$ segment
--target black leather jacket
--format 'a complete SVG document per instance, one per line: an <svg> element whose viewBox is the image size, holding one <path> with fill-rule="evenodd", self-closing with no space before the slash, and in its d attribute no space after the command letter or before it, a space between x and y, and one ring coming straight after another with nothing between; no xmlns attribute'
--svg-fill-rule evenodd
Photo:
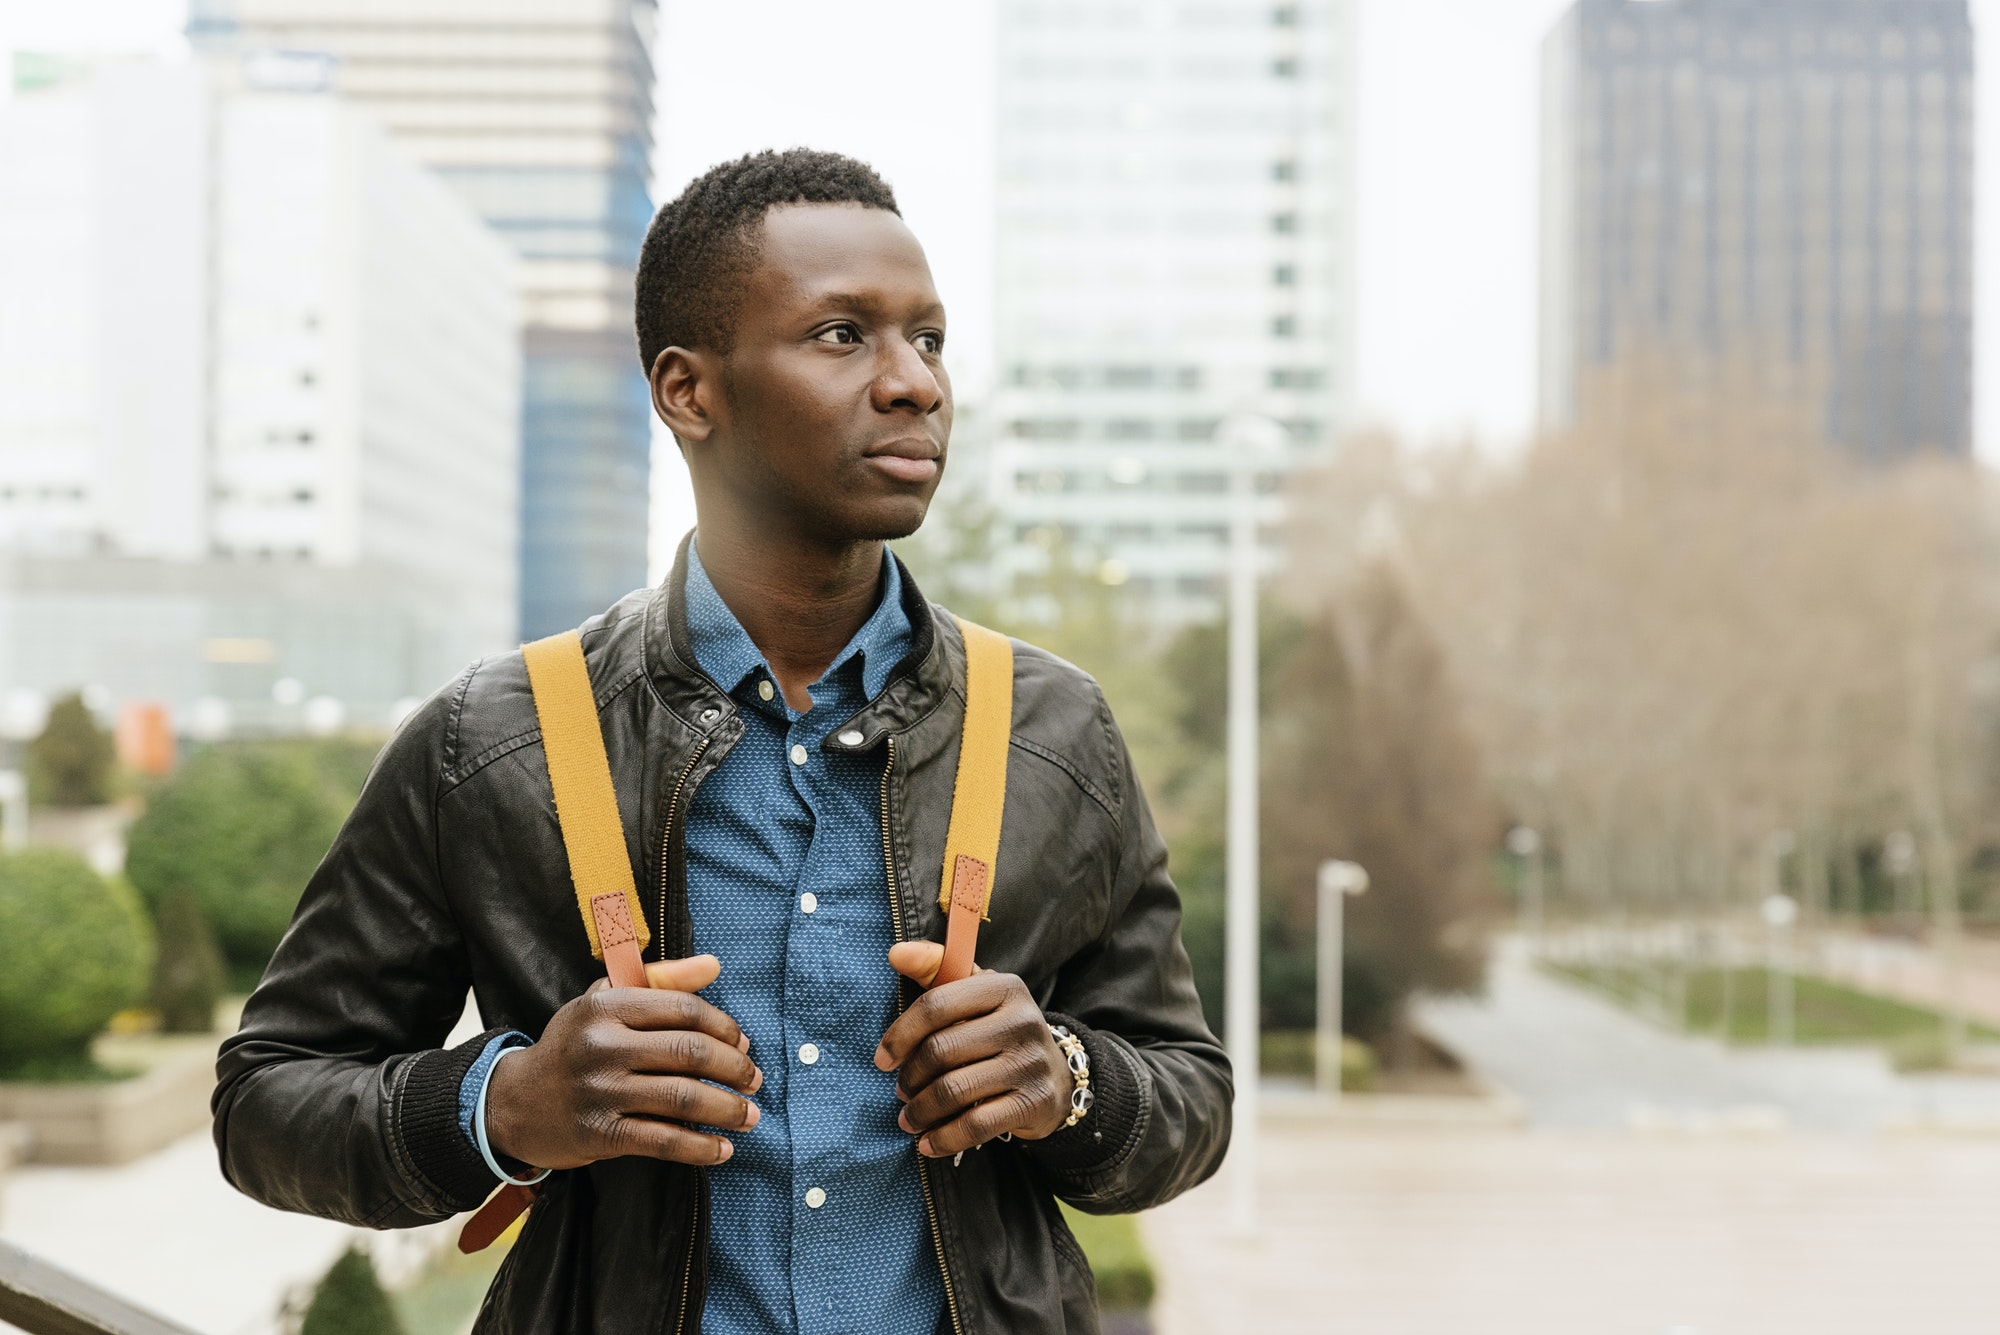
<svg viewBox="0 0 2000 1335"><path fill-rule="evenodd" d="M379 1228L427 1224L476 1207L497 1183L457 1129L458 1085L486 1037L442 1050L470 987L486 1024L538 1034L555 1011L598 976L573 897L523 660L517 652L477 664L413 715L386 748L219 1060L214 1129L224 1173L235 1186L269 1205ZM1180 937L1180 910L1160 839L1109 711L1093 680L1060 660L1018 642L1005 827L980 964L1020 976L1047 1013L1078 1031L1091 1057L1096 1104L1084 1121L1041 1142L994 1142L951 1161L920 1161L953 1335L1096 1331L1094 1282L1054 1198L1093 1212L1130 1212L1157 1205L1211 1175L1227 1147L1232 1089L1228 1061L1204 1023ZM552 1175L487 1299L477 1331L666 1334L699 1330L706 1278L706 1170L632 1156ZM654 938L648 957L691 953L681 822L691 794L743 734L736 705L693 665L680 598L685 560L661 589L631 594L581 632L630 850ZM853 751L882 751L888 905L899 939L943 939L936 899L962 718L963 642L954 620L928 603L904 572L915 644L880 697L840 729L862 733Z"/></svg>

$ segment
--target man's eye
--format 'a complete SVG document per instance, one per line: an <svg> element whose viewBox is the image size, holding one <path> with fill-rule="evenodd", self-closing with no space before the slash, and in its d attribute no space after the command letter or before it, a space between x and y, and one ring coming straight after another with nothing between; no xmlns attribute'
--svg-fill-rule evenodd
<svg viewBox="0 0 2000 1335"><path fill-rule="evenodd" d="M932 332L926 332L918 335L914 341L919 350L928 355L936 355L941 354L943 341L942 335Z"/></svg>
<svg viewBox="0 0 2000 1335"><path fill-rule="evenodd" d="M817 337L817 341L846 345L858 344L861 340L858 330L853 325L841 324L822 331Z"/></svg>

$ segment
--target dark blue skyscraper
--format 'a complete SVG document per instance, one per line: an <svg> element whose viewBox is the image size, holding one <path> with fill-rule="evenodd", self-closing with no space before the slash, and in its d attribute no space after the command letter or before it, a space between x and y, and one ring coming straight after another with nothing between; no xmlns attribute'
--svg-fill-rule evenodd
<svg viewBox="0 0 2000 1335"><path fill-rule="evenodd" d="M646 579L651 409L632 330L633 268L651 211L648 189L652 113L654 0L515 0L490 12L449 0L412 0L360 10L342 0L191 0L190 38L199 50L329 52L336 92L369 106L412 153L450 182L519 253L524 336L519 630L528 639L574 625Z"/></svg>
<svg viewBox="0 0 2000 1335"><path fill-rule="evenodd" d="M1649 345L1788 359L1824 386L1827 434L1864 457L1883 461L1925 448L1968 453L1972 434L1973 37L1966 0L1577 0L1547 41L1544 61L1541 399L1545 421L1560 425L1575 411L1579 376Z"/></svg>

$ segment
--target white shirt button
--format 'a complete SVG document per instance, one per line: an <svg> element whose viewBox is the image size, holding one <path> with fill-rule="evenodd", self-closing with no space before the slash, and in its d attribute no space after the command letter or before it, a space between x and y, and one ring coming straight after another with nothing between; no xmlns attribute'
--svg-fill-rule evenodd
<svg viewBox="0 0 2000 1335"><path fill-rule="evenodd" d="M820 1056L820 1052L815 1044L809 1042L804 1044L799 1048L798 1055L801 1063L808 1066L816 1064Z"/></svg>
<svg viewBox="0 0 2000 1335"><path fill-rule="evenodd" d="M802 744L794 744L790 751L790 759L795 766L802 766L806 764L808 759L808 752Z"/></svg>
<svg viewBox="0 0 2000 1335"><path fill-rule="evenodd" d="M760 699L768 702L774 698L775 690L773 683L768 679L758 681L757 689Z"/></svg>
<svg viewBox="0 0 2000 1335"><path fill-rule="evenodd" d="M816 1210L820 1208L825 1204L827 1197L826 1192L821 1188L816 1186L809 1189L805 1194L805 1201L809 1208Z"/></svg>
<svg viewBox="0 0 2000 1335"><path fill-rule="evenodd" d="M843 746L859 746L865 739L863 733L857 730L848 730L839 734L837 739Z"/></svg>
<svg viewBox="0 0 2000 1335"><path fill-rule="evenodd" d="M818 906L817 896L812 892L804 892L800 897L799 904L801 911L806 914L811 914L815 912Z"/></svg>

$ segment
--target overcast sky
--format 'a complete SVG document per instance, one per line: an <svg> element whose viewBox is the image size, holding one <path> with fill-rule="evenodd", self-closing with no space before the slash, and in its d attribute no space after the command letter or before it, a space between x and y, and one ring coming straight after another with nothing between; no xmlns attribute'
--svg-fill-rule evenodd
<svg viewBox="0 0 2000 1335"><path fill-rule="evenodd" d="M1531 424L1534 407L1538 43L1567 0L1360 0L1358 394L1363 415L1423 440L1469 432L1501 449L1516 444ZM894 185L911 223L926 244L951 315L951 360L962 391L982 388L992 356L993 122L992 0L867 0L834 7L818 0L662 0L657 195L665 199L708 164L760 147L808 144L869 159ZM185 0L0 0L0 46L172 48ZM1978 372L1981 455L2000 462L2000 338L1982 338ZM1982 182L2000 181L2000 97L1983 99L1979 137ZM1980 264L1979 326L2000 320L2000 264ZM2000 0L1972 0L1983 48L1992 49L1988 18L2000 21ZM673 530L679 505L668 466L660 526ZM1980 237L2000 236L2000 209L1979 209Z"/></svg>

